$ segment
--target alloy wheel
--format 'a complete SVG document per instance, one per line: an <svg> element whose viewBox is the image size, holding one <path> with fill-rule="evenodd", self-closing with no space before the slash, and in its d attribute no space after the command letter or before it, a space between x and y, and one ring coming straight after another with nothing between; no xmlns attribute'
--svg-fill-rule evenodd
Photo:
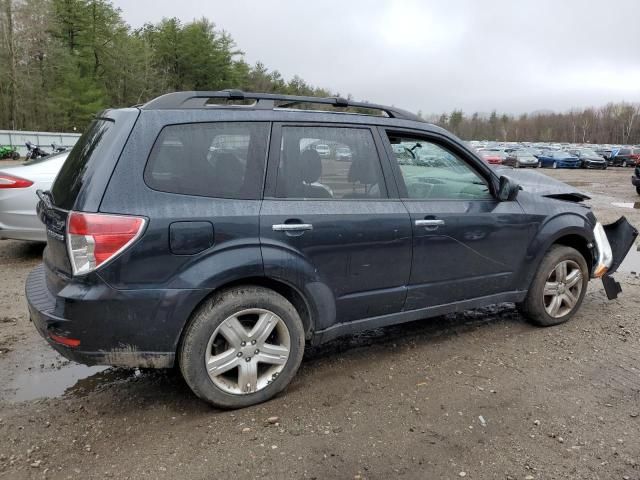
<svg viewBox="0 0 640 480"><path fill-rule="evenodd" d="M209 340L205 354L205 365L211 381L224 392L239 395L254 393L265 388L272 383L284 368L289 358L291 339L289 331L284 321L273 312L263 309L254 308L240 311L224 320L216 329Z"/></svg>
<svg viewBox="0 0 640 480"><path fill-rule="evenodd" d="M543 294L543 300L546 312L552 317L559 318L569 314L576 306L581 296L583 285L583 274L578 264L572 260L564 260L559 263L550 273L545 284Z"/></svg>

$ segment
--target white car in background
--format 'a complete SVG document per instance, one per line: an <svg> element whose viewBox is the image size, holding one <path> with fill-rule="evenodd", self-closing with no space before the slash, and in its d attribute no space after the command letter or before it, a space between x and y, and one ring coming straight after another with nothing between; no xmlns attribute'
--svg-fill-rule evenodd
<svg viewBox="0 0 640 480"><path fill-rule="evenodd" d="M315 145L315 147L316 152L322 157L327 157L330 155L331 151L329 146L325 144L319 144Z"/></svg>
<svg viewBox="0 0 640 480"><path fill-rule="evenodd" d="M9 239L31 241L46 242L46 232L36 213L36 207L39 200L36 194L36 190L49 190L53 182L68 156L69 151L54 155L30 160L20 165L0 167L0 239Z"/></svg>

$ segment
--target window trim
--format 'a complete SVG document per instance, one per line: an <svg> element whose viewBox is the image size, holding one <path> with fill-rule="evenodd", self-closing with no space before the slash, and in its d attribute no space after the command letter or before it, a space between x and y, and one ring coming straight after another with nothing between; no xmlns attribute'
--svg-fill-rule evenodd
<svg viewBox="0 0 640 480"><path fill-rule="evenodd" d="M166 194L180 195L192 197L207 198L219 200L236 201L259 201L263 199L264 195L269 151L273 127L273 122L261 120L204 120L202 121L179 122L163 124L152 142L142 170L142 179L145 186L154 191ZM262 176L261 180L257 182L259 189L256 198L248 198L225 197L182 192L168 191L156 188L149 184L147 180L147 169L150 165L151 156L154 151L156 145L165 129L172 127L180 127L192 125L215 124L264 124L267 129L267 139L264 146L264 152L259 156L263 156L263 163Z"/></svg>
<svg viewBox="0 0 640 480"><path fill-rule="evenodd" d="M378 130L385 148L387 157L397 186L399 197L403 202L446 202L451 201L455 202L464 201L496 201L499 180L497 174L493 171L471 152L468 148L446 136L436 133L404 128L380 126ZM458 199L446 198L420 199L408 197L405 181L388 138L389 134L414 137L436 145L456 155L456 157L487 182L491 198L481 199Z"/></svg>
<svg viewBox="0 0 640 480"><path fill-rule="evenodd" d="M371 125L363 124L316 122L273 122L268 157L263 199L267 200L288 201L303 201L308 202L312 201L327 202L367 202L396 201L400 200L394 183L389 182L392 178L388 163L385 149L376 127ZM311 198L289 197L277 197L276 191L281 155L281 145L283 133L283 128L294 127L307 128L311 127L326 128L344 128L368 131L372 136L380 167L384 190L383 195L379 198Z"/></svg>

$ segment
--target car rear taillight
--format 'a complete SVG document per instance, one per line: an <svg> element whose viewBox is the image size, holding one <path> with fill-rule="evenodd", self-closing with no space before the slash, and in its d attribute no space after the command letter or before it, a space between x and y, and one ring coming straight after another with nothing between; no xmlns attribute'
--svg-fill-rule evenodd
<svg viewBox="0 0 640 480"><path fill-rule="evenodd" d="M67 244L71 263L74 275L82 275L90 272L113 259L131 245L142 234L147 219L140 217L92 213L70 212L67 225Z"/></svg>
<svg viewBox="0 0 640 480"><path fill-rule="evenodd" d="M27 188L34 184L32 181L19 177L0 172L0 189L19 188Z"/></svg>

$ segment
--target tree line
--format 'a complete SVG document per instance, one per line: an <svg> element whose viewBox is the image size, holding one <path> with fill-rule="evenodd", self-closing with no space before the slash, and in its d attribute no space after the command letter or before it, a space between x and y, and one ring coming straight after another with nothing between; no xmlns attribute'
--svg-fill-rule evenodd
<svg viewBox="0 0 640 480"><path fill-rule="evenodd" d="M270 70L260 62L249 66L231 36L206 18L185 23L173 17L134 30L124 22L120 11L107 0L0 0L0 129L64 131L82 130L96 112L108 107L119 107L139 104L166 92L180 90L216 90L229 88L303 95L330 96L329 91L312 86L296 75L288 81L277 70Z"/></svg>
<svg viewBox="0 0 640 480"><path fill-rule="evenodd" d="M314 87L298 76L287 80L276 70L269 70L262 62L250 66L231 36L206 18L184 23L174 17L133 30L123 19L120 11L107 0L0 0L0 129L55 131L82 131L95 113L105 108L129 106L142 103L166 92L181 90L213 90L236 88L251 91L317 96L337 95L328 90ZM476 113L469 115L459 110L426 118L464 138L509 141L552 141L610 143L640 143L639 105L620 103L562 113L541 112L516 116L492 112L487 115Z"/></svg>
<svg viewBox="0 0 640 480"><path fill-rule="evenodd" d="M468 140L555 142L610 144L640 144L640 105L625 103L610 103L600 108L575 109L565 113L541 112L530 114L513 115L499 114L495 111L486 116L475 112L470 116L459 110L455 110L448 114L429 116L428 120L451 131L462 138Z"/></svg>

